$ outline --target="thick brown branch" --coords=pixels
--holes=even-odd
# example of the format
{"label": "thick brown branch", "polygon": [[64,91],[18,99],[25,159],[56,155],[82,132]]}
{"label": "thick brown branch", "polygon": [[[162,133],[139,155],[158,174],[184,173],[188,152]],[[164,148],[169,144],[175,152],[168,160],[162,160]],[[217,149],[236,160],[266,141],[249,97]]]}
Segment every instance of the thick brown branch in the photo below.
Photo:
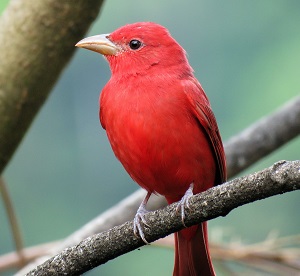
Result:
{"label": "thick brown branch", "polygon": [[[185,221],[187,226],[218,217],[227,215],[231,210],[248,203],[275,195],[300,189],[300,161],[289,162],[287,161],[281,161],[264,170],[244,177],[238,178],[194,196],[189,201],[191,209]],[[133,221],[117,226],[108,231],[94,235],[84,240],[77,245],[66,249],[27,274],[28,275],[61,275],[61,273],[69,275],[78,275],[121,255],[144,245],[142,240],[133,236]],[[146,215],[146,219],[150,227],[144,229],[147,241],[151,242],[183,228],[180,216],[176,210],[177,204],[175,203],[161,210],[154,211]]]}
{"label": "thick brown branch", "polygon": [[75,50],[74,44],[82,37],[98,14],[102,0],[87,1],[83,0],[74,1],[68,0],[64,1],[48,0],[41,1],[31,0],[10,1],[10,3],[0,19],[0,116],[0,175],[14,152],[37,112],[45,100],[64,67],[71,57]]}

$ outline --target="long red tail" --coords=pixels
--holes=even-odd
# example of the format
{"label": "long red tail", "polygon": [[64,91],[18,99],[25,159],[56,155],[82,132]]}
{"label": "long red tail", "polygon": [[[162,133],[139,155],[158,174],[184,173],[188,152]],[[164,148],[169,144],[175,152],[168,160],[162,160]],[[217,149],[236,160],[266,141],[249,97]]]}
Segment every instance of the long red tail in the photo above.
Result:
{"label": "long red tail", "polygon": [[175,233],[175,264],[174,269],[173,276],[215,276],[215,274],[209,252],[208,245],[207,224],[205,221],[204,223],[184,229],[179,232]]}

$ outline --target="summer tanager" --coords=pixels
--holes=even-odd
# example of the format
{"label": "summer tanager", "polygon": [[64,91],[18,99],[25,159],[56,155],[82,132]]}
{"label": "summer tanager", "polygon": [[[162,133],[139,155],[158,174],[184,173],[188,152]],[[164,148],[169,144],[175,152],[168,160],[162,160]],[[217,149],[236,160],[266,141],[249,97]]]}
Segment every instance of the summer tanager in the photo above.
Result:
{"label": "summer tanager", "polygon": [[[143,215],[146,211],[145,206],[151,194],[156,193],[164,195],[169,204],[180,200],[181,215],[184,221],[184,209],[188,203],[188,198],[193,194],[199,193],[226,180],[226,170],[224,150],[216,121],[207,97],[200,84],[194,76],[193,71],[187,60],[184,49],[172,38],[167,29],[157,24],[149,22],[142,22],[124,26],[109,34],[95,36],[83,39],[76,46],[88,49],[102,54],[108,61],[112,74],[110,79],[103,89],[100,98],[100,119],[102,127],[106,130],[109,141],[115,154],[131,177],[135,181],[148,192],[138,211],[134,221],[134,232],[140,236],[146,243],[142,226],[145,222]],[[207,224],[203,223],[182,230],[175,234],[175,265],[173,275],[187,276],[192,275],[215,275],[208,249]]]}

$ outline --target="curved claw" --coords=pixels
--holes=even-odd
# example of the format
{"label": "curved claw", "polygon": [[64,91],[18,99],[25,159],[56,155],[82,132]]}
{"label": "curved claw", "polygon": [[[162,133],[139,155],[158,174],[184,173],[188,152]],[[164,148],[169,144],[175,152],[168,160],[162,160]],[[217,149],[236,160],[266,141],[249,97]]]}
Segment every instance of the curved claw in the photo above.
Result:
{"label": "curved claw", "polygon": [[193,197],[193,183],[192,183],[179,202],[179,203],[176,210],[178,211],[176,212],[180,211],[181,215],[182,224],[186,227],[184,220],[185,220],[185,208],[190,209],[189,200],[192,195]]}
{"label": "curved claw", "polygon": [[141,237],[142,240],[147,244],[149,244],[145,237],[143,230],[142,225],[143,224],[149,227],[146,220],[145,219],[144,215],[149,212],[145,209],[145,207],[141,205],[138,210],[134,218],[134,227],[133,232],[134,230],[134,235],[137,237]]}
{"label": "curved claw", "polygon": [[149,227],[149,225],[144,217],[148,212],[145,207],[147,202],[149,199],[151,195],[152,194],[148,192],[147,196],[145,198],[139,207],[136,214],[134,218],[134,224],[133,228],[134,234],[136,237],[140,237],[145,243],[145,244],[149,244],[145,237],[142,225]]}

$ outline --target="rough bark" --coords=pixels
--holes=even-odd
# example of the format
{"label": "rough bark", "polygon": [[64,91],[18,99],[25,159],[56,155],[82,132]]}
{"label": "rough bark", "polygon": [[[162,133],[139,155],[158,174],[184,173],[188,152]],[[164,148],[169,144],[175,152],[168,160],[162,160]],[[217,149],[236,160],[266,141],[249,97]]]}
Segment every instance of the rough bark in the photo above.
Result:
{"label": "rough bark", "polygon": [[[212,188],[200,194],[195,195],[189,199],[189,210],[186,214],[185,224],[189,226],[221,216],[225,216],[232,210],[243,205],[272,196],[300,189],[300,161],[281,161],[268,168],[259,172],[235,179],[224,184]],[[133,220],[102,233],[93,235],[74,246],[66,249],[57,255],[51,258],[27,274],[28,275],[79,275],[116,257],[138,248],[144,245],[143,241],[133,235]],[[163,209],[148,213],[145,217],[149,227],[144,227],[144,231],[147,241],[152,242],[184,228],[182,224],[181,217],[177,210],[177,202]]]}

